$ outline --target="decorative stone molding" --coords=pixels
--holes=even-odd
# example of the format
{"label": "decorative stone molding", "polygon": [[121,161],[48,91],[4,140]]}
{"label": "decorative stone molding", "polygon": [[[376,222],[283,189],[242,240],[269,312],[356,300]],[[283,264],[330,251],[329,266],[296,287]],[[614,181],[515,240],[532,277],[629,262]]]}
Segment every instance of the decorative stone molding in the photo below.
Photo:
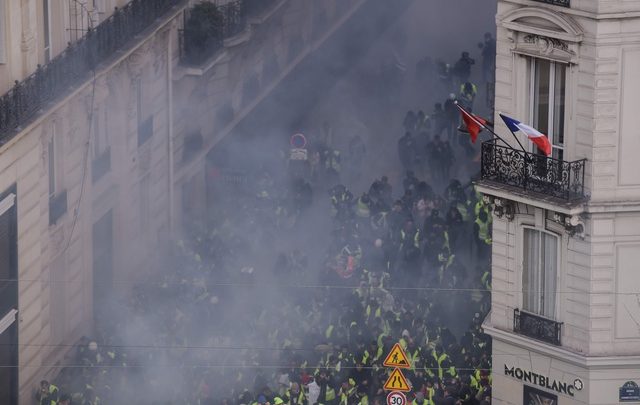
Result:
{"label": "decorative stone molding", "polygon": [[570,63],[574,62],[576,59],[576,52],[570,49],[569,45],[565,42],[559,39],[532,34],[528,34],[521,36],[512,50],[517,53],[521,54],[528,55]]}
{"label": "decorative stone molding", "polygon": [[553,12],[544,8],[527,7],[514,10],[498,17],[501,25],[508,30],[507,37],[513,44],[511,49],[514,53],[554,60],[566,63],[577,63],[577,55],[578,47],[584,36],[583,30],[571,17]]}
{"label": "decorative stone molding", "polygon": [[554,212],[552,216],[553,221],[563,226],[566,232],[570,236],[576,236],[581,239],[585,239],[585,231],[584,216],[580,215],[571,215],[573,216],[562,214],[563,213]]}
{"label": "decorative stone molding", "polygon": [[491,207],[491,209],[496,217],[501,218],[503,217],[509,221],[511,221],[515,218],[516,208],[516,203],[510,200],[495,197],[484,194],[483,197],[483,202]]}
{"label": "decorative stone molding", "polygon": [[525,7],[513,10],[498,17],[499,24],[508,29],[513,31],[555,38],[568,42],[579,43],[583,40],[584,32],[578,23],[570,17],[541,7]]}

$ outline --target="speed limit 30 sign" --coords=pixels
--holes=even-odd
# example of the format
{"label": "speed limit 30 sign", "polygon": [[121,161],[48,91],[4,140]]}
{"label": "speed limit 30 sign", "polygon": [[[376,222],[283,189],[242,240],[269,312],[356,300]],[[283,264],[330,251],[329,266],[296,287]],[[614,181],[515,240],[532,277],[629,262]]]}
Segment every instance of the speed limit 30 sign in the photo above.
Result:
{"label": "speed limit 30 sign", "polygon": [[405,405],[407,404],[407,400],[405,394],[402,392],[396,391],[392,391],[394,392],[390,392],[387,396],[387,400],[386,401],[387,405]]}

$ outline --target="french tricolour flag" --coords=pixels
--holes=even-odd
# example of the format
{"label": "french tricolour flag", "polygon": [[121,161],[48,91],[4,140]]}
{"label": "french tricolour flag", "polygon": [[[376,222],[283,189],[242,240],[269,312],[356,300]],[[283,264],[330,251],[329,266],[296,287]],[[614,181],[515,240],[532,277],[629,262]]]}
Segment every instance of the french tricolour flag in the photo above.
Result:
{"label": "french tricolour flag", "polygon": [[519,131],[525,134],[547,157],[551,154],[552,148],[547,136],[543,134],[534,128],[502,114],[499,114],[507,126],[514,134]]}

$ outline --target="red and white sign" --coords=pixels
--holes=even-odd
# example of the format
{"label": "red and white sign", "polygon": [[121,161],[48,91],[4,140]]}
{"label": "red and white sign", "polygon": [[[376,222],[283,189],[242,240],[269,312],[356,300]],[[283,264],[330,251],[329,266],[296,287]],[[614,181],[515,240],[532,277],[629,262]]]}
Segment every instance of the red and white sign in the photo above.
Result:
{"label": "red and white sign", "polygon": [[290,144],[292,148],[300,149],[304,149],[306,146],[307,141],[305,136],[301,133],[297,133],[293,135],[292,135],[290,139]]}
{"label": "red and white sign", "polygon": [[406,395],[402,392],[396,391],[395,391],[388,393],[386,401],[387,405],[407,405],[407,400]]}

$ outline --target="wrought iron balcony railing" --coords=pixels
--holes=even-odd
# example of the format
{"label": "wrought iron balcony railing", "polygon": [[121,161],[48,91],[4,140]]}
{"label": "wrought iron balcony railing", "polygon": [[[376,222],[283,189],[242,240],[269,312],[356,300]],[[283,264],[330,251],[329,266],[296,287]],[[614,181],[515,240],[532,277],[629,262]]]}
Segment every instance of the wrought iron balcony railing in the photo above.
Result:
{"label": "wrought iron balcony railing", "polygon": [[559,346],[561,345],[561,331],[562,323],[558,322],[536,315],[516,309],[514,311],[514,332],[551,344]]}
{"label": "wrought iron balcony railing", "polygon": [[497,144],[495,140],[482,143],[481,162],[481,179],[505,185],[517,187],[528,191],[569,201],[585,199],[584,188],[585,164],[586,159],[569,162],[536,154],[514,149]]}
{"label": "wrought iron balcony railing", "polygon": [[185,12],[184,19],[184,29],[180,31],[180,56],[183,63],[196,65],[202,63],[211,57],[222,48],[224,39],[237,35],[244,30],[247,24],[247,18],[262,14],[276,2],[276,0],[235,0],[222,5],[209,2],[200,3]]}
{"label": "wrought iron balcony railing", "polygon": [[0,98],[0,144],[6,143],[18,129],[28,123],[49,102],[64,94],[73,86],[90,77],[89,73],[129,42],[137,35],[150,26],[174,6],[187,0],[133,0],[122,8],[116,9],[112,15],[94,29],[89,31],[85,37],[71,45],[47,64],[38,67],[34,73],[21,82],[17,81],[12,89]]}

